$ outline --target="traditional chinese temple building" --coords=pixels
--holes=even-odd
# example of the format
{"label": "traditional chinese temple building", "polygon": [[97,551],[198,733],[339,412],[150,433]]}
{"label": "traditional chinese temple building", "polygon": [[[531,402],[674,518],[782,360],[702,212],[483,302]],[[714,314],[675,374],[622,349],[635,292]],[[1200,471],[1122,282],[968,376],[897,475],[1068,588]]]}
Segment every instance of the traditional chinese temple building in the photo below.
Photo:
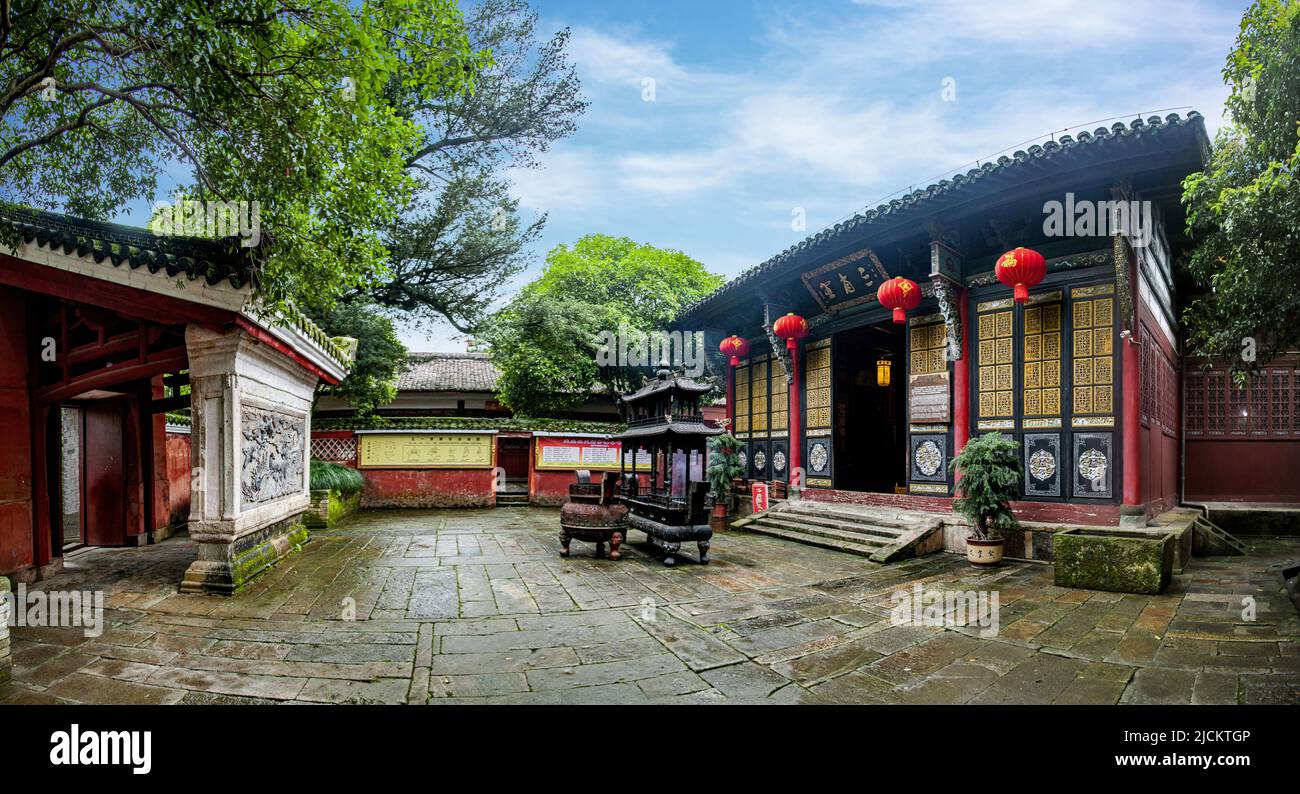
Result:
{"label": "traditional chinese temple building", "polygon": [[[184,591],[234,592],[308,538],[300,518],[308,506],[308,464],[312,401],[317,382],[338,383],[351,365],[346,353],[303,315],[266,316],[252,301],[252,261],[237,242],[157,236],[146,230],[35,211],[0,211],[6,246],[0,256],[0,453],[0,574],[20,581],[40,579],[61,569],[66,554],[82,546],[144,545],[168,536],[180,516],[199,549],[180,586]],[[166,413],[191,408],[190,445],[178,453],[167,443]]]}
{"label": "traditional chinese temple building", "polygon": [[[1266,368],[1261,391],[1232,392],[1223,372],[1183,358],[1176,262],[1191,246],[1184,235],[1181,181],[1206,163],[1210,147],[1202,117],[1194,113],[1136,120],[1030,147],[856,215],[755,266],[683,312],[678,327],[704,330],[712,341],[737,334],[750,353],[728,370],[728,411],[751,479],[787,481],[801,471],[804,498],[947,512],[955,486],[948,462],[973,435],[996,430],[1018,441],[1026,474],[1016,512],[1023,520],[1112,525],[1140,521],[1182,502],[1219,498],[1300,502],[1295,468],[1300,462],[1300,386],[1292,358]],[[993,272],[1000,254],[1023,245],[1044,255],[1047,273],[1021,304]],[[914,283],[922,297],[900,325],[876,297],[882,282],[902,276]],[[807,323],[791,350],[778,337],[777,320],[792,312]],[[1118,201],[1135,221],[1118,233],[1108,226],[1118,211]]]}

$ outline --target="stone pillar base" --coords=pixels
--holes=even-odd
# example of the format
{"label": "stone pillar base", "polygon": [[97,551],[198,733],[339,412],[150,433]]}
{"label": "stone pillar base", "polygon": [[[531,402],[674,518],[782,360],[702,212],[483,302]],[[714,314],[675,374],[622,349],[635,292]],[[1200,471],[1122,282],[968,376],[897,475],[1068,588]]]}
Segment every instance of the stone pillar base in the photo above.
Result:
{"label": "stone pillar base", "polygon": [[1120,515],[1119,526],[1126,529],[1143,528],[1147,526],[1146,510],[1144,505],[1121,505],[1120,510]]}
{"label": "stone pillar base", "polygon": [[228,544],[216,542],[199,542],[198,547],[198,559],[189,566],[180,585],[180,592],[234,595],[283,558],[297,551],[310,540],[310,533],[302,521],[302,515],[296,515],[245,535]]}

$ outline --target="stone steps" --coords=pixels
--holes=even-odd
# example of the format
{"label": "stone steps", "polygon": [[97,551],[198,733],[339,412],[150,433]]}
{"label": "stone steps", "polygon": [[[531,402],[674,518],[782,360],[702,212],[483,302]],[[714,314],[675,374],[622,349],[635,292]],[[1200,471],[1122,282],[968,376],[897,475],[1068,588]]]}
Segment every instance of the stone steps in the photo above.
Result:
{"label": "stone steps", "polygon": [[790,511],[776,512],[770,511],[761,522],[768,523],[777,522],[782,525],[787,525],[791,528],[802,529],[812,532],[819,530],[828,530],[832,532],[863,534],[876,537],[891,543],[906,532],[905,528],[883,526]]}
{"label": "stone steps", "polygon": [[755,528],[771,528],[793,533],[797,533],[853,543],[876,548],[881,548],[891,545],[897,541],[899,534],[885,534],[885,530],[875,527],[864,527],[860,530],[842,527],[834,527],[822,525],[801,519],[797,521],[777,517],[781,514],[770,514],[760,519],[748,528],[752,531],[759,531]]}
{"label": "stone steps", "polygon": [[1197,555],[1248,555],[1248,547],[1235,537],[1229,534],[1204,516],[1198,516],[1194,525],[1193,550]]}
{"label": "stone steps", "polygon": [[807,533],[800,531],[755,523],[747,526],[746,529],[761,534],[784,539],[804,544],[858,555],[866,557],[871,557],[882,549],[879,545],[870,545],[844,540],[839,540],[831,537]]}
{"label": "stone steps", "polygon": [[525,491],[519,492],[499,492],[496,496],[496,507],[527,506],[529,503],[529,494]]}
{"label": "stone steps", "polygon": [[783,539],[868,557],[882,563],[935,551],[941,547],[942,519],[937,516],[886,509],[797,501],[783,504],[733,522],[732,526]]}

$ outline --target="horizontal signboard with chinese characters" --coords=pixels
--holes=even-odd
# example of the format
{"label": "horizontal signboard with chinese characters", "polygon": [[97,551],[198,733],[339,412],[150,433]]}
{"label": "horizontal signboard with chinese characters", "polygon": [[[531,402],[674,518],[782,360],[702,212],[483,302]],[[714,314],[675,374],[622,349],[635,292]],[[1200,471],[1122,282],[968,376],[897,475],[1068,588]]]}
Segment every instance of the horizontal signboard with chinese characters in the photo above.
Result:
{"label": "horizontal signboard with chinese characters", "polygon": [[869,249],[863,249],[801,274],[801,279],[823,310],[832,314],[843,309],[868,301],[875,300],[878,286],[889,277],[877,256]]}
{"label": "horizontal signboard with chinese characters", "polygon": [[359,434],[358,468],[490,468],[494,466],[495,435],[488,433],[389,433]]}
{"label": "horizontal signboard with chinese characters", "polygon": [[613,440],[576,437],[537,437],[536,442],[536,461],[535,465],[537,469],[565,470],[586,469],[600,470],[604,469],[615,470],[619,469],[619,457],[621,442]]}

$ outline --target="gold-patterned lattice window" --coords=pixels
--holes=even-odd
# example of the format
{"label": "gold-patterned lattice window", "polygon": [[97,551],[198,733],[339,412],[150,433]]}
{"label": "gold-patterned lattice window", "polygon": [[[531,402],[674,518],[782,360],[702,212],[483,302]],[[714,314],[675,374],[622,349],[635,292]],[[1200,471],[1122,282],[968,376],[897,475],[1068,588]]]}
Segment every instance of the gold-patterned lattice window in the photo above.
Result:
{"label": "gold-patterned lattice window", "polygon": [[750,365],[746,362],[736,368],[735,375],[735,424],[734,433],[748,433],[750,429],[750,418],[749,414],[750,398]]}
{"label": "gold-patterned lattice window", "polygon": [[787,430],[788,404],[789,391],[781,364],[777,361],[771,361],[769,369],[770,378],[768,391],[770,396],[770,426],[773,431]]}
{"label": "gold-patterned lattice window", "polygon": [[1014,414],[1013,312],[1009,309],[987,312],[978,315],[978,347],[979,365],[978,369],[979,413],[980,418],[1011,418]]}
{"label": "gold-patterned lattice window", "polygon": [[945,372],[947,368],[944,352],[946,347],[946,334],[945,325],[941,322],[922,325],[917,325],[910,328],[909,347],[910,351],[909,374],[931,374]]}
{"label": "gold-patterned lattice window", "polygon": [[1073,304],[1072,334],[1073,338],[1072,363],[1073,413],[1077,415],[1101,414],[1114,414],[1114,308],[1115,300],[1113,296],[1082,299],[1076,294]]}
{"label": "gold-patterned lattice window", "polygon": [[768,399],[769,363],[765,360],[754,363],[751,369],[751,391],[750,395],[751,405],[751,429],[755,432],[766,432],[768,428]]}
{"label": "gold-patterned lattice window", "polygon": [[1062,305],[1057,303],[1026,307],[1024,311],[1022,403],[1024,415],[1028,417],[1038,416],[1055,417],[1061,415]]}
{"label": "gold-patterned lattice window", "polygon": [[804,401],[806,413],[806,424],[808,428],[829,428],[831,424],[831,349],[828,343],[818,347],[808,349],[804,358],[805,373],[804,378]]}

